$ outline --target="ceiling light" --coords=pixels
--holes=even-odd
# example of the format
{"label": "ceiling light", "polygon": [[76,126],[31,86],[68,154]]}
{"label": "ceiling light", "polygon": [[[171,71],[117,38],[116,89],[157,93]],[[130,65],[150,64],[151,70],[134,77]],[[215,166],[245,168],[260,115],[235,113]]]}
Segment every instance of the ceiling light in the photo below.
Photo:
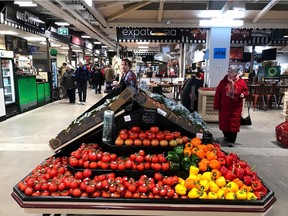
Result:
{"label": "ceiling light", "polygon": [[43,44],[44,44],[44,45],[48,43],[44,42],[46,41],[42,41],[38,43]]}
{"label": "ceiling light", "polygon": [[98,41],[94,41],[94,44],[100,44],[102,43]]}
{"label": "ceiling light", "polygon": [[69,47],[60,47],[60,48],[65,50],[69,50]]}
{"label": "ceiling light", "polygon": [[108,46],[104,45],[102,46],[100,47],[102,48],[108,48]]}
{"label": "ceiling light", "polygon": [[139,49],[148,49],[150,47],[148,46],[138,46]]}
{"label": "ceiling light", "polygon": [[155,36],[166,36],[167,34],[165,30],[166,29],[153,29],[155,30],[151,30],[150,35]]}
{"label": "ceiling light", "polygon": [[88,35],[83,35],[80,37],[85,38],[92,38]]}
{"label": "ceiling light", "polygon": [[24,39],[26,39],[28,41],[42,41],[45,39],[42,37],[24,37]]}
{"label": "ceiling light", "polygon": [[233,10],[240,11],[244,11],[246,9],[245,6],[245,2],[239,1],[234,1],[233,4]]}
{"label": "ceiling light", "polygon": [[7,31],[3,30],[5,31],[0,31],[0,34],[4,34],[5,36],[5,34],[10,35],[16,35],[19,33],[12,31]]}
{"label": "ceiling light", "polygon": [[23,0],[25,1],[14,1],[14,4],[17,4],[21,7],[36,7],[37,5],[38,4],[34,3],[31,1]]}
{"label": "ceiling light", "polygon": [[70,26],[70,23],[66,22],[55,22],[56,25],[61,26]]}
{"label": "ceiling light", "polygon": [[244,22],[243,20],[235,20],[227,18],[213,18],[209,20],[200,20],[199,22],[199,26],[204,27],[236,27],[243,26]]}
{"label": "ceiling light", "polygon": [[111,49],[107,50],[110,52],[114,52],[116,50]]}
{"label": "ceiling light", "polygon": [[51,45],[49,46],[54,47],[61,47],[61,45],[59,44],[51,43]]}
{"label": "ceiling light", "polygon": [[288,38],[288,35],[285,35],[282,37],[287,38]]}
{"label": "ceiling light", "polygon": [[92,3],[93,5],[92,0],[84,0],[87,5],[91,7],[92,7]]}

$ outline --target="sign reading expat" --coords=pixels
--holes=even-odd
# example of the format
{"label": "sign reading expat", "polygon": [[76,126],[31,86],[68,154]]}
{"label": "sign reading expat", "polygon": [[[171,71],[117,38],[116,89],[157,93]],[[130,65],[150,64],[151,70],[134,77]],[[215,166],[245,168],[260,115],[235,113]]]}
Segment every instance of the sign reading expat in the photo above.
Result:
{"label": "sign reading expat", "polygon": [[226,48],[214,48],[213,58],[216,59],[225,59],[226,57]]}
{"label": "sign reading expat", "polygon": [[180,42],[181,40],[181,36],[180,29],[174,28],[132,28],[118,27],[117,30],[117,40],[118,42],[125,41],[135,42],[136,41],[167,41],[167,42],[171,41]]}
{"label": "sign reading expat", "polygon": [[21,8],[15,5],[13,5],[13,7],[10,5],[6,5],[5,17],[5,21],[12,23],[16,25],[22,26],[23,28],[27,28],[29,32],[32,31],[38,32],[41,34],[45,34],[46,26],[45,22],[37,15],[33,12],[33,13],[24,8],[24,9]]}

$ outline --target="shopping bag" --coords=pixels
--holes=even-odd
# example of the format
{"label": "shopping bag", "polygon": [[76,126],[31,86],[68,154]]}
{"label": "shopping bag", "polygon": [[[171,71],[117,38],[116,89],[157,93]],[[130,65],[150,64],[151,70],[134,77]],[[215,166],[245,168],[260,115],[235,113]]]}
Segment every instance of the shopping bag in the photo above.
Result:
{"label": "shopping bag", "polygon": [[252,125],[252,122],[250,114],[250,106],[248,106],[248,116],[244,118],[241,116],[240,126],[241,125]]}

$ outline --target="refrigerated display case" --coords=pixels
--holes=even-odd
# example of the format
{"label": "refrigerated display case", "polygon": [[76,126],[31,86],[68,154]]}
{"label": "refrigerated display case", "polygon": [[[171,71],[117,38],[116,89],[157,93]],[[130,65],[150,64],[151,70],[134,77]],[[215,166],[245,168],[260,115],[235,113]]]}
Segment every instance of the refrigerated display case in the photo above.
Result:
{"label": "refrigerated display case", "polygon": [[3,52],[2,50],[1,52],[2,56],[0,58],[1,59],[0,64],[2,76],[3,81],[4,91],[5,104],[8,104],[15,103],[15,90],[14,79],[13,60],[13,52],[7,51]]}

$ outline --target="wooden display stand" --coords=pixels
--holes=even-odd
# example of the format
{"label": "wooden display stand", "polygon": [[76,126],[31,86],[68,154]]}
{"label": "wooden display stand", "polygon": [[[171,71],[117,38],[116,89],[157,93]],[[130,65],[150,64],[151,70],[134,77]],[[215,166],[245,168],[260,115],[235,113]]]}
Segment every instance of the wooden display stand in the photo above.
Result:
{"label": "wooden display stand", "polygon": [[198,97],[198,112],[201,116],[204,121],[207,122],[218,122],[218,111],[213,109],[214,98],[216,90],[216,88],[201,88],[197,91],[199,92]]}

